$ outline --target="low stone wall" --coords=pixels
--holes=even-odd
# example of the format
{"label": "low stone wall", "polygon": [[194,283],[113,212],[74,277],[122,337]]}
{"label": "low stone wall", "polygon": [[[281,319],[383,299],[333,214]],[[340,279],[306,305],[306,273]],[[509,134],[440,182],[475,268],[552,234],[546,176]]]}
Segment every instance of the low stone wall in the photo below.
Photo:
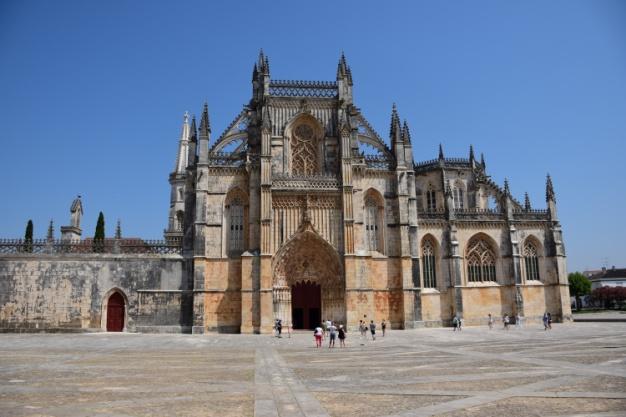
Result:
{"label": "low stone wall", "polygon": [[0,331],[98,331],[106,329],[103,309],[109,296],[116,290],[123,295],[125,302],[125,330],[131,332],[188,332],[191,327],[192,296],[184,281],[183,259],[180,255],[138,254],[119,255],[109,254],[58,254],[48,255],[23,253],[0,256]]}

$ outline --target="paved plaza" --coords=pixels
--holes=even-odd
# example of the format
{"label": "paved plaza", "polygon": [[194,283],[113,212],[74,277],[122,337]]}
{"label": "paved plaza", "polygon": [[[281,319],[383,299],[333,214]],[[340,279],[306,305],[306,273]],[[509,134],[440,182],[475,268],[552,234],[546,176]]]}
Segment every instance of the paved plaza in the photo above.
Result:
{"label": "paved plaza", "polygon": [[536,325],[505,331],[500,328],[468,327],[459,333],[447,328],[388,332],[387,337],[361,342],[358,333],[349,333],[347,349],[315,349],[311,332],[302,332],[280,339],[265,335],[161,335],[96,333],[92,334],[0,334],[0,416],[59,417],[88,416],[374,416],[492,416],[496,417],[537,416],[617,417],[626,415],[626,323],[578,323],[556,326],[548,333]]}

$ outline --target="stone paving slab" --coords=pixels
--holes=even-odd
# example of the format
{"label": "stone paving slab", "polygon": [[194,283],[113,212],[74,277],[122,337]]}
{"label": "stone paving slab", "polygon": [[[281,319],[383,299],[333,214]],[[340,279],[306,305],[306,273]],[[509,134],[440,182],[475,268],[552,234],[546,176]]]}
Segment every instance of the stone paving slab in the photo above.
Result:
{"label": "stone paving slab", "polygon": [[616,323],[578,323],[568,325],[556,325],[548,332],[536,327],[509,330],[468,327],[461,333],[445,329],[421,329],[390,332],[375,342],[348,335],[348,348],[316,349],[309,331],[280,339],[266,335],[152,335],[128,334],[0,334],[0,417],[149,416],[256,416],[260,417],[333,416],[444,416],[448,417],[499,416],[609,417],[626,416],[626,326]]}

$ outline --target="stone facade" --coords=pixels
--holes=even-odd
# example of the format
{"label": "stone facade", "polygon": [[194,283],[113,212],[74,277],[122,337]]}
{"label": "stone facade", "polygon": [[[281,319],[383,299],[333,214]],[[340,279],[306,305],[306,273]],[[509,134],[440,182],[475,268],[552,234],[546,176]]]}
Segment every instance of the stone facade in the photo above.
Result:
{"label": "stone facade", "polygon": [[[204,332],[269,333],[276,319],[302,329],[329,318],[355,328],[361,320],[388,321],[393,329],[448,325],[456,314],[471,325],[486,322],[489,312],[496,318],[507,314],[537,321],[546,310],[558,321],[571,318],[563,244],[552,183],[548,176],[545,210],[533,210],[527,197],[522,204],[511,195],[507,183],[500,187],[487,176],[484,158],[476,161],[472,147],[468,158],[446,158],[440,146],[438,159],[415,163],[409,127],[393,106],[388,143],[383,140],[353,103],[351,70],[342,55],[334,82],[271,80],[268,58],[261,53],[253,70],[251,99],[218,139],[212,141],[208,109],[206,103],[198,125],[185,114],[174,171],[170,175],[171,195],[165,244],[179,247],[177,254],[60,255],[10,254],[0,257],[0,321],[2,328],[44,327],[101,328],[109,291],[119,291],[124,295],[127,331],[165,330]],[[82,205],[72,204],[72,225],[64,229],[65,244],[80,244],[80,217]]]}

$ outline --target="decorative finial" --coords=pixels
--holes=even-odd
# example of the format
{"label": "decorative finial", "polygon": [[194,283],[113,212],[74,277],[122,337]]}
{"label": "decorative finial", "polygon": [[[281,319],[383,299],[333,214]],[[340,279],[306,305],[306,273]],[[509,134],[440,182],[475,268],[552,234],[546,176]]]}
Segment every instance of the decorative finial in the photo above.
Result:
{"label": "decorative finial", "polygon": [[121,222],[119,218],[117,221],[115,235],[115,239],[121,239],[122,234],[121,229]]}
{"label": "decorative finial", "polygon": [[411,143],[411,139],[409,127],[407,122],[406,119],[405,119],[403,123],[402,133],[402,137],[403,141],[407,144],[409,144]]}
{"label": "decorative finial", "polygon": [[204,105],[200,125],[200,135],[204,136],[208,136],[208,135],[211,131],[208,112],[208,105],[205,101]]}
{"label": "decorative finial", "polygon": [[188,111],[185,111],[184,116],[184,124],[187,124],[189,120],[189,115]]}
{"label": "decorative finial", "polygon": [[529,197],[528,192],[525,192],[524,207],[526,211],[532,210],[531,209],[531,203]]}
{"label": "decorative finial", "polygon": [[546,185],[546,200],[547,202],[552,201],[556,202],[554,189],[550,174],[547,174]]}
{"label": "decorative finial", "polygon": [[510,196],[510,192],[508,180],[506,177],[504,180],[504,193],[506,196]]}
{"label": "decorative finial", "polygon": [[52,218],[49,223],[49,225],[47,233],[47,239],[50,240],[54,240],[54,226]]}
{"label": "decorative finial", "polygon": [[390,140],[393,142],[400,139],[401,133],[401,127],[396,105],[394,102],[392,105],[392,111],[390,125]]}
{"label": "decorative finial", "polygon": [[484,154],[482,153],[481,152],[480,163],[484,171],[485,167],[486,169],[486,162],[485,164]]}
{"label": "decorative finial", "polygon": [[444,154],[442,145],[440,142],[439,147],[439,152],[438,159],[440,160],[444,160]]}
{"label": "decorative finial", "polygon": [[474,145],[470,144],[469,153],[469,157],[470,163],[473,163],[475,159],[473,146]]}
{"label": "decorative finial", "polygon": [[193,115],[190,129],[189,134],[189,140],[193,142],[196,142],[197,134],[196,122],[196,118],[195,115]]}

